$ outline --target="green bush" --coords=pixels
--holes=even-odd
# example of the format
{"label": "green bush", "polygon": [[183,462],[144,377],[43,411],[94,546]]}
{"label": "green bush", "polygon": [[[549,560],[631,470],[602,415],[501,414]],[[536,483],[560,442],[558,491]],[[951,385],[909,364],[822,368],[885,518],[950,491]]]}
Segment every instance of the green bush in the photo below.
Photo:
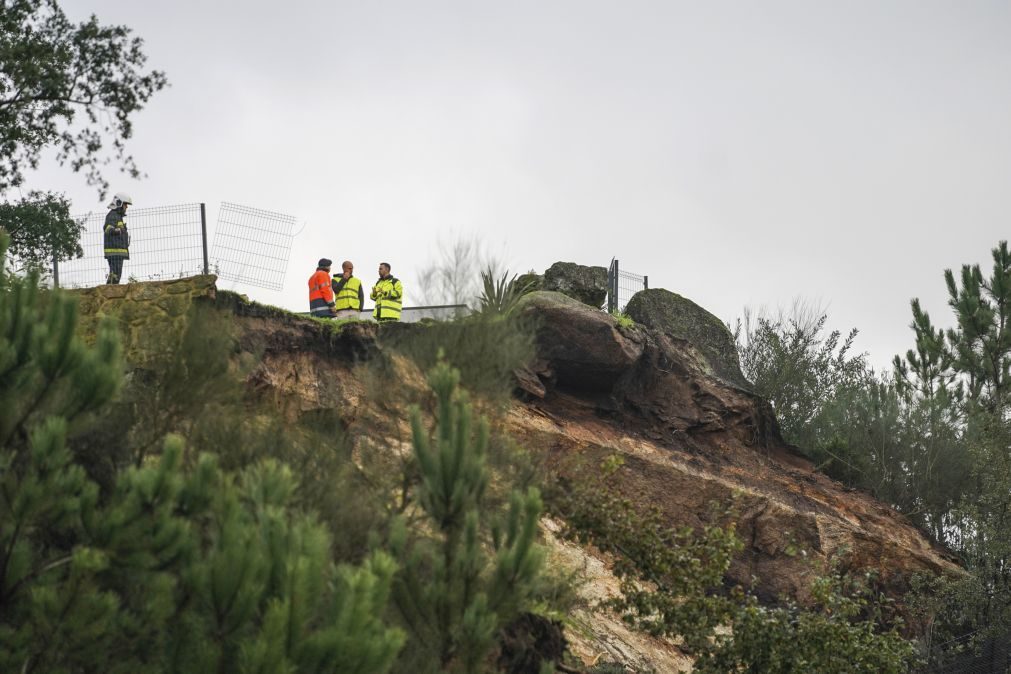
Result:
{"label": "green bush", "polygon": [[[442,362],[431,370],[429,380],[437,400],[435,427],[431,434],[423,425],[420,409],[412,410],[413,447],[420,478],[415,500],[421,512],[398,517],[392,528],[390,547],[403,566],[394,581],[394,601],[411,640],[401,668],[412,672],[478,671],[484,669],[498,632],[532,604],[538,585],[545,552],[535,543],[542,504],[538,489],[512,493],[508,510],[493,512],[484,503],[490,475],[485,462],[489,426],[484,418],[475,419],[466,394],[458,389],[460,373]],[[424,517],[425,524],[408,529],[405,517]]]}
{"label": "green bush", "polygon": [[221,469],[216,459],[206,454],[185,461],[182,439],[168,438],[157,458],[125,470],[113,465],[104,494],[77,462],[65,443],[68,432],[110,401],[119,383],[119,349],[114,324],[105,321],[92,348],[76,337],[76,302],[58,291],[41,300],[36,276],[5,280],[0,291],[0,398],[6,413],[0,417],[0,671],[192,672],[219,671],[387,672],[403,643],[403,634],[381,620],[396,566],[388,555],[378,551],[357,567],[337,566],[330,555],[330,536],[311,514],[294,506],[295,482],[289,468],[272,461],[260,461],[235,474]]}
{"label": "green bush", "polygon": [[632,318],[624,313],[616,310],[611,312],[611,315],[615,320],[619,327],[627,329],[634,328],[636,324]]}
{"label": "green bush", "polygon": [[613,554],[612,569],[620,580],[621,596],[604,603],[621,613],[626,622],[653,634],[683,638],[684,648],[697,656],[694,671],[713,673],[730,672],[781,673],[904,672],[913,664],[914,646],[900,636],[898,622],[884,628],[884,598],[872,594],[863,581],[832,573],[813,582],[814,607],[800,607],[792,602],[769,608],[740,588],[727,588],[723,580],[734,555],[743,548],[732,523],[720,524],[731,511],[714,510],[713,523],[697,531],[670,528],[656,508],[638,509],[611,485],[612,475],[623,468],[620,461],[606,459],[600,474],[577,469],[576,478],[564,481],[548,493],[550,509],[567,520],[566,536]]}
{"label": "green bush", "polygon": [[461,385],[477,397],[500,401],[510,396],[514,385],[513,371],[530,363],[536,355],[533,326],[529,319],[515,314],[474,314],[451,321],[396,326],[397,330],[385,331],[380,336],[384,345],[412,360],[423,371],[428,371],[443,358],[460,372]]}

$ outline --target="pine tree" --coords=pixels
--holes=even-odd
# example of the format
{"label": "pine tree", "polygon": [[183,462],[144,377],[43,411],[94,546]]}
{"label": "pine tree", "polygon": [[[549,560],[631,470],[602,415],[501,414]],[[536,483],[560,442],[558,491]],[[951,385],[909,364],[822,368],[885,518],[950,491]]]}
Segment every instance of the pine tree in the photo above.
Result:
{"label": "pine tree", "polygon": [[960,489],[952,493],[947,515],[939,523],[944,536],[963,558],[972,576],[952,585],[941,622],[951,638],[971,634],[980,639],[995,637],[1003,640],[1011,630],[1011,536],[1011,421],[1011,253],[1005,240],[992,249],[993,267],[987,278],[979,265],[963,265],[958,275],[947,269],[944,276],[957,327],[943,331],[934,327],[915,299],[913,303],[913,326],[916,336],[916,350],[908,352],[905,361],[895,360],[897,384],[906,397],[910,437],[936,453],[924,452],[919,461],[907,464],[914,474],[922,473],[925,466],[933,466],[940,489],[958,479]]}
{"label": "pine tree", "polygon": [[331,558],[329,534],[313,517],[292,507],[296,483],[289,469],[273,462],[261,462],[236,475],[220,470],[213,455],[198,456],[191,468],[184,467],[182,438],[168,437],[158,459],[119,473],[109,494],[101,492],[66,446],[68,434],[111,399],[119,383],[119,349],[113,324],[103,324],[95,345],[88,348],[75,334],[76,304],[64,293],[40,293],[35,275],[23,279],[3,279],[0,289],[0,452],[0,671],[194,672],[383,672],[389,669],[403,642],[403,635],[381,621],[396,566],[390,556],[378,551],[360,567],[337,567]]}
{"label": "pine tree", "polygon": [[916,339],[916,348],[907,352],[905,361],[895,357],[895,367],[898,383],[927,399],[948,397],[960,402],[963,418],[974,409],[984,409],[991,412],[1003,412],[1011,399],[1011,271],[1011,256],[1007,241],[1002,241],[992,250],[993,266],[990,278],[985,278],[979,265],[963,265],[957,282],[952,269],[945,270],[944,274],[949,296],[948,303],[955,315],[958,327],[944,331],[934,327],[928,314],[922,310],[917,299],[912,300],[913,321],[912,326]]}
{"label": "pine tree", "polygon": [[961,285],[957,285],[952,270],[945,270],[945,278],[949,293],[949,304],[956,313],[958,328],[947,331],[951,352],[952,367],[965,378],[968,397],[974,403],[991,412],[1004,412],[1011,396],[1011,256],[1007,241],[1002,241],[992,250],[993,268],[990,278],[984,278],[979,265],[963,265],[961,272]]}
{"label": "pine tree", "polygon": [[[394,600],[413,640],[411,647],[419,661],[413,665],[423,671],[482,671],[498,631],[512,620],[527,603],[535,587],[543,560],[543,551],[535,543],[538,519],[542,508],[540,493],[532,488],[524,494],[513,492],[505,518],[496,522],[483,501],[489,477],[484,458],[488,440],[488,422],[482,417],[474,425],[473,412],[465,393],[457,389],[460,373],[443,362],[432,369],[428,380],[437,398],[436,427],[432,438],[424,428],[419,410],[412,410],[413,443],[421,480],[416,498],[432,531],[431,539],[409,540],[403,518],[394,524],[390,546],[403,565],[394,582]],[[489,551],[486,534],[491,538]]]}

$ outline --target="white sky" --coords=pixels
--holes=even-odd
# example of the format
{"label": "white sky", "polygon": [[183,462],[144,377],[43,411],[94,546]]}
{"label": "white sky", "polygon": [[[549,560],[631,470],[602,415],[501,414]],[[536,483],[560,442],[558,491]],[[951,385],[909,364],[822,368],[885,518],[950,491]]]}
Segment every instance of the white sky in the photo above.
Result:
{"label": "white sky", "polygon": [[[650,275],[650,285],[681,293],[728,321],[746,305],[776,307],[800,295],[827,305],[832,328],[861,328],[857,344],[879,367],[911,346],[909,299],[918,295],[940,324],[950,325],[942,269],[968,262],[990,265],[989,250],[1008,234],[1011,183],[1011,3],[978,1],[614,2],[566,1],[240,2],[63,0],[69,15],[128,25],[145,40],[151,66],[165,71],[171,83],[138,117],[130,149],[150,178],[141,182],[113,179],[113,190],[132,193],[137,208],[205,200],[212,224],[218,202],[230,201],[294,215],[307,224],[295,242],[283,293],[236,287],[259,301],[305,311],[307,280],[320,256],[354,260],[357,274],[370,284],[379,260],[389,260],[410,295],[434,254],[435,237],[455,232],[478,234],[514,271],[543,270],[557,259],[604,266],[615,255],[626,269]],[[26,187],[66,191],[78,212],[102,208],[94,191],[70,171],[46,167]]]}

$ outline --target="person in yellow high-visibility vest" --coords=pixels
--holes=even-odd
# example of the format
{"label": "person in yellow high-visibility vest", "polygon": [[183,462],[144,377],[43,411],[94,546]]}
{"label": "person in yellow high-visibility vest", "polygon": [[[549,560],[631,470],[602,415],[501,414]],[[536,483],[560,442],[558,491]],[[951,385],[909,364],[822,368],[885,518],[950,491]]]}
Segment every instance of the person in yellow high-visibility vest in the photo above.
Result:
{"label": "person in yellow high-visibility vest", "polygon": [[390,274],[391,270],[389,263],[383,262],[379,266],[379,273],[380,277],[372,289],[370,295],[371,299],[375,301],[373,316],[378,322],[396,321],[400,320],[403,300],[403,287],[401,282]]}
{"label": "person in yellow high-visibility vest", "polygon": [[342,275],[333,277],[332,286],[335,297],[335,304],[334,308],[338,319],[357,318],[363,308],[364,300],[364,293],[360,279],[353,276],[353,264],[347,260],[342,263]]}

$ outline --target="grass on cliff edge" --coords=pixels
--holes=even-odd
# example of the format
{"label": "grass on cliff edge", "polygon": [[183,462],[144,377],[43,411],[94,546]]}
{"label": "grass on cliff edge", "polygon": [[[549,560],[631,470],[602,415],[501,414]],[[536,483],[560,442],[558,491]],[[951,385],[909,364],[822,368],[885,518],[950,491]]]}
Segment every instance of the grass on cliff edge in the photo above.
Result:
{"label": "grass on cliff edge", "polygon": [[436,321],[397,326],[392,330],[382,330],[379,335],[380,345],[411,359],[423,373],[434,367],[442,355],[446,361],[461,372],[461,386],[473,394],[490,402],[503,402],[509,399],[514,387],[513,372],[528,365],[536,356],[534,337],[535,325],[530,318],[514,314],[475,314],[450,321]]}

